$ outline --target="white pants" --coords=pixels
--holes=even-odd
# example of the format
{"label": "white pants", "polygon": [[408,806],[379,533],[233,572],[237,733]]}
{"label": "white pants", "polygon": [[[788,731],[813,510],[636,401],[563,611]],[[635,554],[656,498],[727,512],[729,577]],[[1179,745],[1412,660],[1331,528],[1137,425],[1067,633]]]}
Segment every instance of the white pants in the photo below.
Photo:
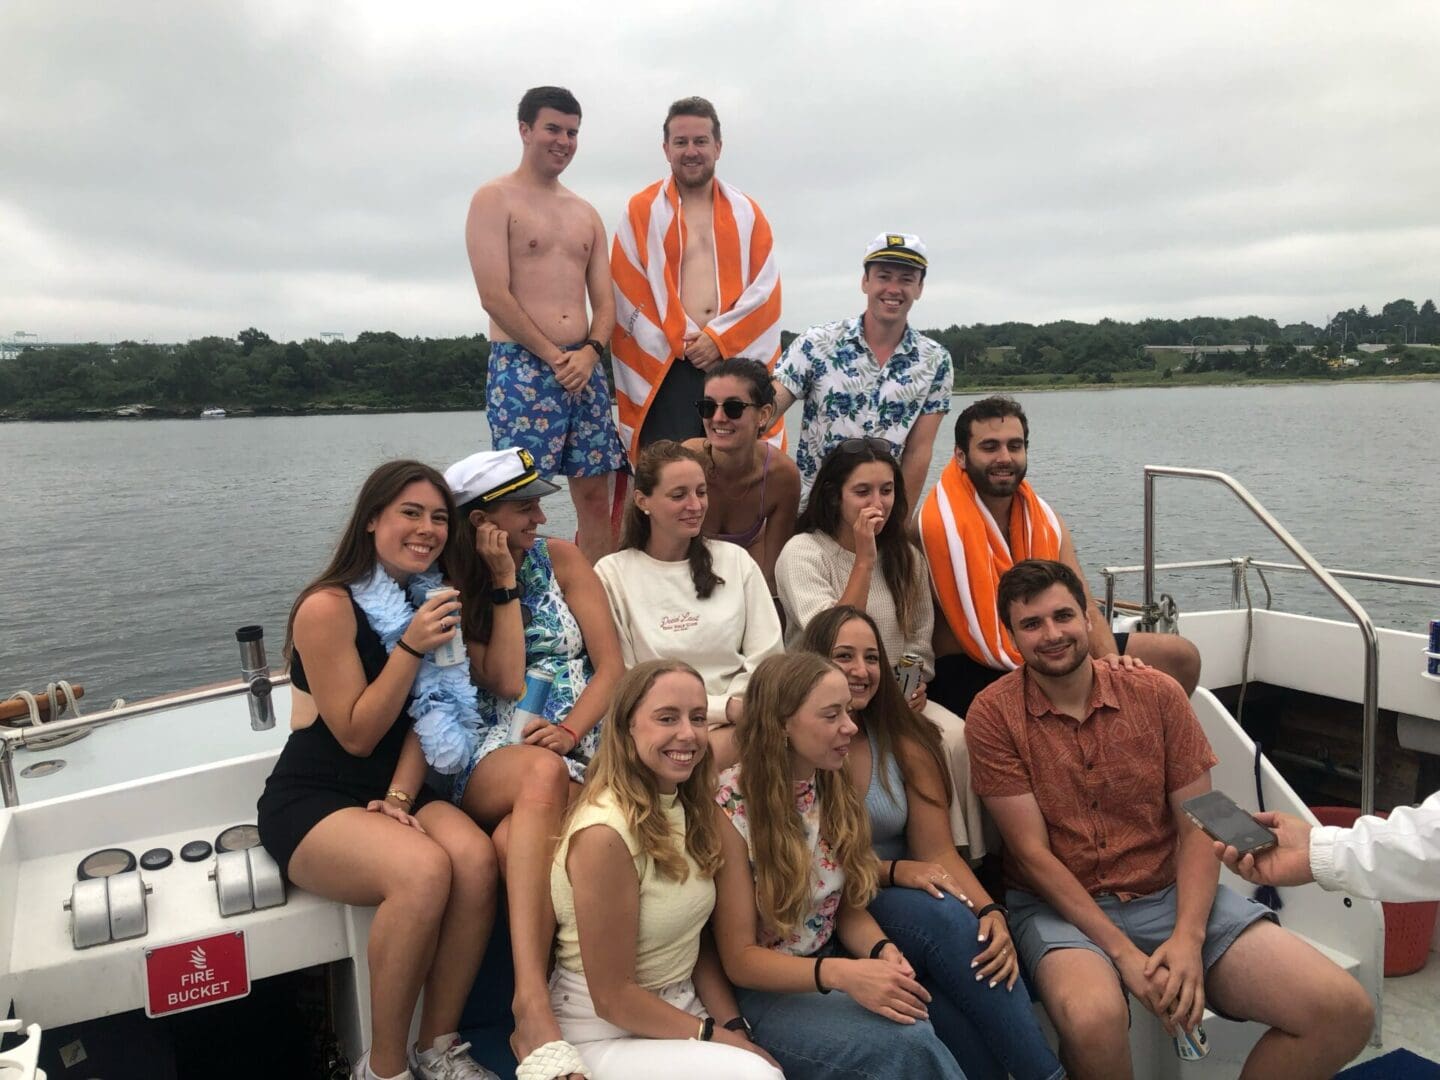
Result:
{"label": "white pants", "polygon": [[964,737],[964,720],[944,706],[933,700],[928,700],[922,714],[939,727],[954,793],[950,805],[950,819],[955,845],[968,847],[968,857],[973,862],[978,861],[988,850],[980,802],[971,785],[968,750]]}
{"label": "white pants", "polygon": [[[692,1039],[657,1039],[635,1036],[597,1016],[584,977],[556,966],[550,981],[552,1008],[564,1038],[577,1048],[593,1080],[669,1080],[678,1076],[690,1080],[783,1080],[783,1074],[759,1055],[731,1046]],[[707,1015],[689,978],[653,991],[668,1003],[696,1017],[697,1021]]]}

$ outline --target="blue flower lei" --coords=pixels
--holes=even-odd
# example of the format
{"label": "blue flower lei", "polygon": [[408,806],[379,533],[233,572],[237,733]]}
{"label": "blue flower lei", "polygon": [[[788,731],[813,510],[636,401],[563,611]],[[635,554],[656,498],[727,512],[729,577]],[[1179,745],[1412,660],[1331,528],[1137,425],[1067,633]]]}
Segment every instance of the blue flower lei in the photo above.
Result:
{"label": "blue flower lei", "polygon": [[[428,654],[421,661],[407,709],[428,763],[442,774],[456,774],[469,765],[478,747],[480,719],[476,706],[476,690],[469,677],[469,664],[438,667]],[[408,583],[408,596],[378,563],[368,580],[350,584],[350,592],[390,654],[430,589],[444,587],[441,574],[434,570],[412,576]]]}

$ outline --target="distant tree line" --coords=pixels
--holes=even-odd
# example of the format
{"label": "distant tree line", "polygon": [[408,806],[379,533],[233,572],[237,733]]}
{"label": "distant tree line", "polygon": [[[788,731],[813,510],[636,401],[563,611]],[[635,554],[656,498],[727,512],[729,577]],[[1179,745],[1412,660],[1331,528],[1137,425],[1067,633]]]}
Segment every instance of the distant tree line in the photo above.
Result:
{"label": "distant tree line", "polygon": [[[420,411],[483,408],[489,344],[483,335],[447,339],[405,338],[392,332],[363,332],[352,341],[310,339],[281,344],[253,326],[230,338],[211,336],[176,345],[134,343],[31,347],[0,362],[0,415],[41,419],[110,413],[123,406],[144,404],[164,415],[192,415],[210,405],[259,412],[365,408]],[[1334,374],[1327,361],[1373,341],[1403,356],[1397,371],[1433,366],[1434,361],[1404,354],[1405,344],[1440,345],[1440,319],[1434,302],[1400,299],[1372,314],[1364,307],[1338,312],[1324,327],[1301,322],[1285,325],[1261,317],[1079,322],[977,324],[925,331],[947,347],[955,360],[957,384],[1051,381],[1112,381],[1117,374],[1157,369],[1149,346],[1191,346],[1180,372],[1303,377]],[[1379,359],[1367,359],[1355,374],[1380,369]],[[1171,364],[1157,374],[1169,379]]]}
{"label": "distant tree line", "polygon": [[363,332],[352,341],[310,339],[282,344],[251,327],[232,338],[206,337],[178,345],[123,343],[112,345],[89,344],[28,349],[0,364],[0,409],[40,419],[142,403],[172,414],[189,414],[211,405],[267,411],[332,407],[410,410],[475,409],[483,407],[489,344],[483,336],[444,339],[404,338],[392,332]]}

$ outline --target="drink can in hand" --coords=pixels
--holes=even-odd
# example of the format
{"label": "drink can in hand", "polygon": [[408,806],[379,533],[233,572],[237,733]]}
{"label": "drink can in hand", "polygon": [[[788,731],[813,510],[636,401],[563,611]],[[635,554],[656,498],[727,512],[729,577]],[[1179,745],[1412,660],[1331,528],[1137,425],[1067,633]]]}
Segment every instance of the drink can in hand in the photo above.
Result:
{"label": "drink can in hand", "polygon": [[895,674],[904,700],[908,703],[918,688],[922,679],[922,661],[919,655],[905,652],[895,666]]}
{"label": "drink can in hand", "polygon": [[510,728],[509,741],[513,744],[522,742],[524,730],[532,720],[543,717],[545,707],[553,682],[553,673],[546,669],[535,667],[526,671],[525,692],[513,711]]}
{"label": "drink can in hand", "polygon": [[[467,662],[468,658],[460,627],[458,608],[453,617],[456,621],[454,633],[449,640],[439,645],[431,654],[432,662],[440,667],[454,666]],[[452,587],[440,587],[426,591],[425,598],[428,601],[438,595],[457,593]]]}
{"label": "drink can in hand", "polygon": [[1187,1033],[1183,1028],[1174,1037],[1175,1050],[1178,1058],[1182,1061],[1198,1061],[1204,1058],[1209,1052],[1208,1036],[1201,1025],[1197,1023],[1193,1031]]}

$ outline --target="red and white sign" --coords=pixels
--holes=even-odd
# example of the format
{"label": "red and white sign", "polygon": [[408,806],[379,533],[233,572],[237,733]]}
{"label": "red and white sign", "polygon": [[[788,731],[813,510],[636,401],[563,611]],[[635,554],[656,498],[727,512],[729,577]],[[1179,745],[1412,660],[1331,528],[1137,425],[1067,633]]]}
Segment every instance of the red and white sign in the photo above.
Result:
{"label": "red and white sign", "polygon": [[147,949],[145,956],[147,995],[146,1014],[153,1017],[181,1012],[247,996],[250,990],[246,944],[243,930]]}

